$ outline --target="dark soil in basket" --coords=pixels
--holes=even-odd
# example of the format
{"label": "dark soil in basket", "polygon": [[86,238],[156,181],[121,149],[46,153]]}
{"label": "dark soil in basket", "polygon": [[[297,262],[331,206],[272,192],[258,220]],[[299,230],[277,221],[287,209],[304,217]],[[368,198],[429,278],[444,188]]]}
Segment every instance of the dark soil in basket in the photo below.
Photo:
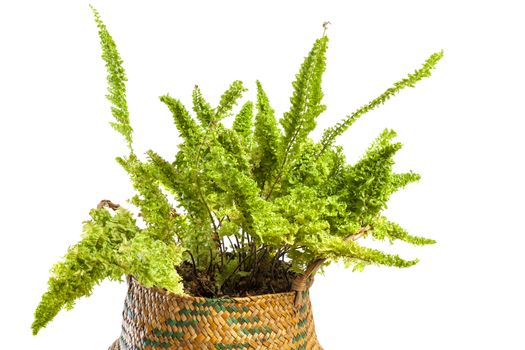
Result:
{"label": "dark soil in basket", "polygon": [[250,271],[238,270],[225,275],[227,279],[222,283],[216,280],[215,274],[208,271],[199,271],[195,269],[192,263],[186,262],[177,267],[177,271],[182,277],[185,292],[193,296],[197,296],[210,298],[230,296],[231,297],[239,297],[274,293],[289,292],[291,289],[291,283],[297,275],[289,270],[290,267],[288,263],[281,260],[275,261],[265,260],[258,263],[255,268]]}

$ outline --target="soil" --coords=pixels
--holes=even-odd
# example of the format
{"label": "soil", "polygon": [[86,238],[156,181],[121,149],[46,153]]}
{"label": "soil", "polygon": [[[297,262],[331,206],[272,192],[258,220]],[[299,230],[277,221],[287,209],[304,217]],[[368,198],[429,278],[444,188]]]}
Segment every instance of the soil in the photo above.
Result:
{"label": "soil", "polygon": [[213,275],[204,271],[195,271],[193,266],[190,262],[185,262],[177,267],[177,271],[182,278],[185,292],[193,296],[212,298],[229,296],[230,297],[240,297],[274,293],[289,292],[291,289],[291,284],[296,274],[290,271],[288,263],[279,260],[272,265],[268,261],[258,265],[256,273],[234,273],[225,283],[221,285],[215,281]]}

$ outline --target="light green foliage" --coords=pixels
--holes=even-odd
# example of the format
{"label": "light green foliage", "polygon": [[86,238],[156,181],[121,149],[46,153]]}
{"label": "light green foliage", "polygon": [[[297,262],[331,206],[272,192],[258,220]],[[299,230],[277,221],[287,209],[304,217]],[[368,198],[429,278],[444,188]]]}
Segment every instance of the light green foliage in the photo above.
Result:
{"label": "light green foliage", "polygon": [[140,281],[143,285],[152,287],[153,286],[164,288],[174,293],[183,294],[183,290],[180,277],[173,268],[182,262],[182,254],[180,246],[173,241],[168,243],[153,239],[147,229],[138,233],[133,239],[122,244],[119,248],[119,263],[127,269],[122,274],[132,275]]}
{"label": "light green foliage", "polygon": [[253,175],[259,186],[263,191],[267,180],[273,176],[280,160],[278,154],[281,142],[281,133],[277,126],[273,108],[270,105],[269,100],[263,88],[261,83],[257,80],[257,104],[256,102],[257,113],[255,119],[254,141],[255,141],[253,160]]}
{"label": "light green foliage", "polygon": [[155,170],[152,163],[144,163],[139,161],[133,154],[128,159],[120,158],[116,159],[130,175],[133,184],[135,188],[139,193],[132,198],[131,202],[141,209],[141,214],[148,227],[148,231],[152,238],[168,243],[173,242],[175,231],[175,219],[172,215],[172,208],[167,199],[156,183]]}
{"label": "light green foliage", "polygon": [[405,78],[395,83],[379,96],[350,115],[346,116],[344,120],[325,130],[321,142],[322,147],[319,154],[323,153],[332,145],[336,138],[342,134],[361,116],[381,105],[394,96],[406,87],[414,87],[417,82],[424,78],[431,76],[431,70],[434,69],[438,62],[444,55],[443,51],[440,51],[431,55],[422,66],[421,68],[410,74]]}
{"label": "light green foliage", "polygon": [[[272,273],[276,261],[287,261],[281,265],[300,275],[318,258],[327,258],[322,267],[340,258],[357,271],[371,264],[408,268],[418,262],[369,248],[356,240],[362,236],[391,242],[399,240],[416,245],[433,244],[435,240],[413,236],[381,215],[392,193],[421,177],[413,172],[397,174],[393,172],[394,156],[402,144],[393,141],[396,132],[387,129],[378,136],[359,161],[348,165],[341,146],[334,145],[335,140],[360,116],[382,104],[403,89],[428,76],[442,56],[442,52],[432,54],[422,67],[334,126],[325,130],[321,140],[317,143],[308,136],[316,128],[316,120],[325,109],[321,84],[325,66],[328,38],[324,35],[316,40],[294,80],[290,108],[279,121],[261,82],[256,82],[256,101],[243,103],[237,112],[236,107],[246,90],[241,81],[234,81],[222,95],[216,108],[212,108],[197,85],[192,93],[193,109],[187,109],[180,101],[166,94],[160,98],[172,114],[175,126],[181,138],[175,158],[168,161],[150,149],[144,162],[131,151],[131,134],[125,97],[125,75],[115,45],[94,9],[107,69],[112,112],[117,122],[111,124],[128,140],[130,155],[116,159],[129,174],[136,192],[131,201],[140,211],[145,227],[139,229],[130,213],[121,208],[113,216],[105,209],[92,209],[92,220],[85,222],[83,239],[70,249],[62,261],[53,267],[49,287],[35,313],[34,333],[47,324],[62,307],[70,308],[76,299],[90,294],[94,285],[105,279],[119,280],[129,273],[145,285],[162,287],[178,293],[183,292],[175,266],[191,266],[193,279],[203,285],[201,291],[212,296],[222,296],[225,290],[235,291],[241,282],[253,287],[262,264],[270,262],[265,271]],[[234,115],[232,128],[225,127],[223,119]]]}
{"label": "light green foliage", "polygon": [[132,199],[132,203],[140,207],[142,217],[147,225],[145,229],[139,229],[130,212],[120,207],[113,216],[105,208],[93,209],[90,213],[92,219],[84,223],[82,240],[68,250],[62,261],[53,266],[47,289],[35,312],[35,319],[32,326],[33,334],[37,334],[39,330],[52,320],[61,309],[72,309],[75,299],[90,295],[94,286],[105,279],[120,281],[123,275],[132,275],[145,285],[162,287],[174,292],[183,293],[181,279],[173,267],[181,263],[183,249],[176,241],[176,232],[182,232],[185,225],[183,218],[172,215],[172,209],[165,196],[157,185],[157,168],[153,168],[153,163],[142,162],[134,155],[132,147],[132,129],[130,125],[125,92],[126,75],[114,42],[96,10],[92,7],[97,26],[108,73],[108,99],[112,105],[112,113],[117,122],[110,123],[127,141],[130,153],[129,157],[120,157],[116,159],[129,173],[133,184],[138,193]]}
{"label": "light green foliage", "polygon": [[232,155],[234,159],[235,165],[241,171],[246,174],[250,174],[249,154],[243,146],[242,143],[242,136],[238,134],[235,130],[225,128],[219,125],[218,140],[221,145],[227,153]]}
{"label": "light green foliage", "polygon": [[225,93],[221,97],[220,103],[216,109],[216,113],[214,119],[215,122],[220,120],[228,116],[232,109],[237,103],[238,100],[246,90],[243,86],[243,83],[240,81],[234,81]]}
{"label": "light green foliage", "polygon": [[373,264],[403,268],[415,265],[420,260],[405,260],[396,255],[387,254],[380,251],[359,245],[358,243],[351,240],[344,240],[338,237],[330,237],[325,237],[320,248],[324,257],[329,257],[333,259],[343,258],[343,259],[347,265],[361,265],[357,268],[361,270],[363,266]]}
{"label": "light green foliage", "polygon": [[71,309],[76,299],[84,296],[88,296],[92,293],[93,287],[105,279],[120,281],[123,275],[133,275],[146,285],[156,285],[178,293],[182,292],[180,279],[172,267],[180,262],[181,248],[173,242],[169,244],[154,239],[147,230],[142,230],[138,227],[131,213],[120,207],[113,216],[106,208],[90,210],[91,220],[84,221],[82,240],[70,248],[61,261],[52,267],[48,290],[43,296],[35,312],[35,320],[32,326],[34,335],[50,321],[62,308]]}
{"label": "light green foliage", "polygon": [[233,125],[233,130],[243,137],[244,140],[248,142],[253,133],[252,126],[253,128],[253,104],[251,101],[247,101],[242,107],[240,111],[235,118]]}
{"label": "light green foliage", "polygon": [[[160,100],[166,104],[171,112],[172,112],[174,121],[182,137],[189,145],[194,147],[199,144],[202,137],[202,130],[199,126],[189,114],[187,110],[179,100],[173,98],[168,95],[160,96]],[[198,109],[201,113],[201,118],[205,118],[202,112],[202,109]]]}
{"label": "light green foliage", "polygon": [[[214,112],[210,105],[205,100],[199,87],[196,85],[193,92],[192,96],[193,104],[193,110],[201,123],[205,125],[209,124],[213,118]],[[171,107],[170,109],[174,114],[175,112]]]}
{"label": "light green foliage", "polygon": [[300,153],[301,147],[306,140],[310,132],[314,130],[316,125],[316,119],[327,107],[321,104],[323,93],[321,87],[322,76],[325,70],[325,63],[328,38],[324,36],[315,42],[311,50],[301,66],[299,73],[296,76],[296,80],[292,83],[294,90],[293,95],[290,99],[291,105],[290,110],[286,112],[280,122],[284,129],[284,136],[281,144],[283,148],[282,153],[283,163],[281,167],[285,166],[287,161],[293,161],[296,154]]}
{"label": "light green foliage", "polygon": [[397,224],[390,221],[384,217],[380,216],[373,220],[372,225],[373,229],[370,234],[375,239],[380,240],[384,240],[388,239],[392,243],[396,240],[400,240],[415,245],[420,245],[433,244],[437,242],[432,239],[414,236],[411,235],[405,230]]}
{"label": "light green foliage", "polygon": [[132,152],[132,128],[129,119],[129,115],[126,98],[126,89],[125,82],[127,79],[125,72],[122,66],[123,62],[117,50],[115,42],[107,30],[105,25],[100,18],[98,11],[90,5],[93,12],[98,29],[102,48],[102,57],[106,63],[106,68],[108,72],[107,80],[108,84],[108,95],[105,95],[112,105],[111,110],[116,122],[111,122],[110,125],[124,137],[131,152]]}
{"label": "light green foliage", "polygon": [[396,136],[395,131],[386,129],[382,132],[380,136],[376,139],[367,151],[362,159],[357,162],[354,166],[347,168],[346,173],[342,179],[342,198],[347,205],[350,215],[358,222],[366,224],[384,208],[391,194],[408,182],[420,180],[417,174],[404,177],[404,181],[400,181],[400,176],[393,177],[392,170],[394,154],[402,147],[401,143],[391,143],[392,138]]}

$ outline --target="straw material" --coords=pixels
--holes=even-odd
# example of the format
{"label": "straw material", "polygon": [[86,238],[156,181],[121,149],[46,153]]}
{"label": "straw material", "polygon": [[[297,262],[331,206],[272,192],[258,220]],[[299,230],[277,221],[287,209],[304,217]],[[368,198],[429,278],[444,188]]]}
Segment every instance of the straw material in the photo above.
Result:
{"label": "straw material", "polygon": [[[134,278],[128,277],[129,290],[124,305],[122,331],[120,338],[116,340],[109,350],[200,349],[237,349],[322,350],[316,336],[308,289],[301,292],[279,293],[245,297],[212,299],[208,298],[176,295],[157,288],[148,288],[140,285]],[[294,305],[296,293],[301,293],[298,304]]]}

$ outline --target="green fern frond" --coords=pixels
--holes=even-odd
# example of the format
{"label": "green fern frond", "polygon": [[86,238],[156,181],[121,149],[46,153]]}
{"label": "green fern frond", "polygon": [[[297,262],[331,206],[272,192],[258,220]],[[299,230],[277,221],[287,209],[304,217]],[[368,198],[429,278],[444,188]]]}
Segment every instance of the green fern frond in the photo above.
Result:
{"label": "green fern frond", "polygon": [[250,172],[250,160],[249,155],[246,151],[243,144],[240,136],[234,129],[230,129],[220,126],[217,138],[218,142],[222,145],[226,152],[228,154],[236,160],[236,167],[242,172],[248,175]]}
{"label": "green fern frond", "polygon": [[102,57],[106,63],[106,68],[108,72],[107,80],[108,84],[108,93],[107,98],[112,105],[111,110],[116,122],[110,122],[110,125],[125,138],[130,152],[133,153],[132,142],[132,128],[130,124],[128,108],[126,98],[126,87],[125,82],[127,79],[125,71],[122,65],[123,63],[114,41],[109,33],[98,12],[94,7],[90,5],[96,21],[99,32],[100,41],[102,48]]}
{"label": "green fern frond", "polygon": [[385,129],[376,139],[365,153],[365,154],[354,166],[350,167],[348,172],[345,177],[345,192],[342,197],[346,202],[351,216],[366,223],[385,207],[391,193],[389,189],[391,182],[392,167],[394,163],[393,158],[394,154],[402,147],[402,143],[393,143],[389,142],[397,135],[393,130]]}
{"label": "green fern frond", "polygon": [[191,146],[198,146],[203,136],[203,131],[202,129],[191,116],[187,110],[184,106],[179,100],[175,99],[168,95],[160,96],[160,100],[166,104],[171,112],[172,112],[175,124],[180,134],[186,143]]}
{"label": "green fern frond", "polygon": [[407,87],[414,87],[417,82],[424,78],[431,76],[431,70],[435,68],[438,62],[443,56],[443,51],[440,51],[431,55],[425,62],[420,69],[416,70],[413,74],[410,74],[405,78],[395,83],[381,95],[359,109],[335,125],[326,129],[320,142],[322,146],[320,151],[318,157],[322,154],[332,145],[336,138],[345,132],[359,117],[384,103],[403,89]]}
{"label": "green fern frond", "polygon": [[255,126],[254,135],[255,147],[253,159],[253,174],[261,190],[264,190],[264,186],[273,174],[277,166],[279,160],[278,156],[280,144],[281,133],[277,125],[273,109],[270,105],[269,99],[264,90],[261,83],[257,80],[257,100],[256,105],[257,111],[255,119]]}
{"label": "green fern frond", "polygon": [[193,105],[193,109],[202,126],[206,128],[209,124],[213,118],[214,112],[209,103],[205,100],[199,87],[196,85],[194,88],[192,95]]}
{"label": "green fern frond", "polygon": [[404,187],[410,183],[417,182],[421,179],[420,175],[411,171],[410,172],[397,174],[392,174],[390,180],[390,191],[388,191],[392,194],[400,189],[404,188]]}
{"label": "green fern frond", "polygon": [[247,101],[241,108],[240,112],[236,116],[233,123],[233,129],[246,140],[249,140],[253,133],[253,102]]}
{"label": "green fern frond", "polygon": [[[191,218],[202,221],[207,220],[207,214],[206,209],[196,192],[195,188],[196,184],[191,181],[193,174],[190,167],[181,162],[181,157],[179,157],[178,162],[174,163],[169,162],[153,151],[149,150],[147,154],[150,160],[150,168],[152,177],[166,190],[172,194],[179,205],[191,214]],[[181,232],[177,232],[177,236],[180,236]]]}
{"label": "green fern frond", "polygon": [[149,149],[146,153],[150,159],[151,169],[153,175],[167,191],[177,196],[179,195],[180,188],[184,186],[183,181],[180,181],[181,175],[177,170],[174,165],[163,158],[159,154]]}
{"label": "green fern frond", "polygon": [[323,95],[321,87],[322,78],[325,68],[326,53],[328,38],[324,36],[315,42],[311,50],[301,66],[299,73],[296,75],[296,79],[293,83],[294,93],[290,99],[291,107],[289,111],[285,113],[280,122],[284,130],[284,135],[281,136],[278,153],[278,164],[275,166],[276,170],[276,174],[270,181],[269,189],[265,197],[270,198],[276,187],[282,186],[283,178],[287,176],[288,171],[293,162],[304,153],[302,149],[307,140],[309,133],[316,128],[316,119],[326,108],[321,102]]}
{"label": "green fern frond", "polygon": [[321,39],[317,39],[308,55],[305,59],[292,85],[294,89],[293,95],[290,99],[291,105],[290,110],[284,114],[280,122],[284,130],[284,134],[282,142],[282,159],[289,157],[287,152],[295,153],[306,139],[310,132],[314,130],[316,125],[316,119],[327,107],[321,104],[323,93],[321,88],[322,76],[325,70],[326,53],[328,40],[328,37],[324,36]]}
{"label": "green fern frond", "polygon": [[[139,259],[144,247],[150,247],[148,254],[156,249],[162,251],[161,242],[155,243],[149,235],[142,237],[140,242],[131,243],[140,233],[132,214],[121,206],[113,216],[106,208],[92,209],[90,213],[92,219],[84,222],[82,240],[74,246],[70,247],[61,262],[54,265],[51,271],[52,275],[48,283],[49,287],[42,299],[35,312],[35,319],[32,326],[33,334],[37,334],[39,330],[47,325],[61,309],[71,309],[75,301],[81,297],[91,295],[93,288],[103,280],[108,279],[120,281],[123,275],[141,271],[139,281],[147,282],[153,280],[158,280],[157,286],[176,291],[181,291],[180,279],[174,269],[158,269],[156,264],[163,260],[156,257],[147,261]],[[178,261],[182,254],[179,248],[172,247],[168,249],[172,256],[163,258],[174,262]],[[130,249],[124,248],[129,245]]]}
{"label": "green fern frond", "polygon": [[224,118],[228,116],[232,109],[237,103],[238,99],[242,96],[243,92],[248,91],[243,86],[242,82],[237,80],[232,83],[229,88],[225,91],[221,97],[220,102],[216,109],[215,108],[216,112],[214,118],[215,121],[219,121]]}
{"label": "green fern frond", "polygon": [[384,240],[388,239],[391,243],[395,240],[400,240],[411,244],[420,246],[423,245],[434,244],[437,242],[432,239],[410,235],[406,230],[396,223],[390,221],[382,216],[377,217],[371,224],[373,228],[371,232],[372,237],[379,240]]}
{"label": "green fern frond", "polygon": [[93,288],[105,279],[121,281],[123,275],[134,275],[142,284],[151,285],[154,281],[156,286],[167,289],[174,292],[183,293],[180,278],[173,268],[173,263],[179,263],[182,255],[181,249],[172,242],[167,244],[163,242],[154,240],[149,233],[144,233],[137,227],[133,214],[121,207],[113,215],[105,208],[92,209],[90,213],[91,219],[84,222],[82,240],[70,248],[61,261],[53,266],[48,284],[48,291],[43,295],[42,299],[35,312],[35,319],[32,325],[33,334],[37,334],[41,328],[45,327],[62,309],[72,310],[75,300],[92,294]]}
{"label": "green fern frond", "polygon": [[184,292],[181,278],[173,267],[181,264],[182,260],[183,249],[173,241],[169,242],[165,242],[153,239],[151,234],[146,230],[138,233],[131,240],[123,242],[118,249],[118,265],[125,266],[126,274],[131,275],[147,287],[158,287],[167,289],[168,291],[182,295]]}
{"label": "green fern frond", "polygon": [[174,219],[172,216],[172,207],[168,201],[165,194],[160,190],[155,180],[155,170],[150,163],[146,163],[140,162],[136,157],[132,156],[127,159],[118,157],[117,160],[124,168],[130,176],[134,187],[139,193],[132,198],[132,203],[140,208],[142,217],[148,225],[152,238],[160,240],[166,243],[173,241],[174,237]]}
{"label": "green fern frond", "polygon": [[210,180],[233,199],[234,204],[236,208],[242,216],[242,227],[251,237],[261,243],[263,242],[276,245],[283,244],[290,241],[290,223],[279,214],[275,209],[273,204],[261,198],[259,194],[259,189],[257,184],[253,178],[237,169],[234,165],[227,160],[232,158],[228,156],[226,150],[221,146],[214,146],[210,152],[210,156],[209,168],[205,168]]}
{"label": "green fern frond", "polygon": [[414,265],[418,263],[419,259],[410,260],[406,260],[395,254],[387,254],[375,249],[361,246],[357,242],[350,240],[344,240],[338,237],[332,237],[321,244],[324,256],[334,259],[353,259],[361,261],[368,265],[370,264],[388,266],[402,268],[406,268]]}

